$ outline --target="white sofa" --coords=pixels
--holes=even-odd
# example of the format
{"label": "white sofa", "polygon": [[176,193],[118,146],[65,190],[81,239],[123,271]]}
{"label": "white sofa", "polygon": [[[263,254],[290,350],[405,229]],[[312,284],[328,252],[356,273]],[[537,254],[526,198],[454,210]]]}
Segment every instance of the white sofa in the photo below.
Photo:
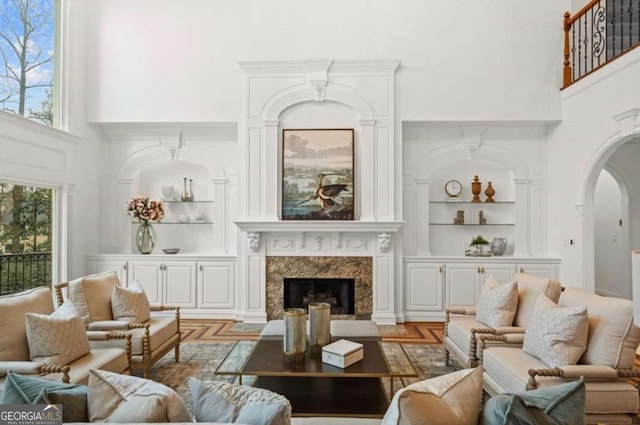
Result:
{"label": "white sofa", "polygon": [[628,381],[632,377],[640,377],[640,371],[633,370],[637,347],[640,342],[640,329],[633,324],[633,305],[631,301],[618,298],[604,297],[576,288],[565,288],[558,301],[558,306],[586,306],[588,317],[589,327],[586,351],[582,355],[576,365],[551,368],[537,358],[527,353],[518,347],[504,345],[501,341],[493,342],[497,338],[493,335],[484,336],[479,340],[480,356],[484,369],[484,389],[491,395],[518,392],[530,389],[548,387],[584,376],[586,384],[586,414],[589,423],[631,423],[640,408],[638,389]]}

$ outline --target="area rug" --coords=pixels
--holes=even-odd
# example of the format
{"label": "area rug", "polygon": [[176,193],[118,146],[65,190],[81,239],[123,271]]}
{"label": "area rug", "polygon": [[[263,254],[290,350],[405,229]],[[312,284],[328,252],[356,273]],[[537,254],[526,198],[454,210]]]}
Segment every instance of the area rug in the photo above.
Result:
{"label": "area rug", "polygon": [[[236,377],[215,375],[214,371],[234,345],[234,342],[198,343],[192,342],[181,345],[180,363],[175,362],[173,350],[154,365],[152,372],[152,379],[173,388],[183,399],[191,410],[191,398],[188,387],[187,380],[190,376],[203,380],[222,380],[228,382],[236,382]],[[420,344],[392,344],[398,349],[402,346],[419,376],[415,378],[395,378],[394,383],[394,391],[419,380],[442,375],[457,370],[454,366],[445,366],[442,345]],[[388,358],[391,368],[406,368],[407,364],[400,364],[403,356],[395,357],[392,350]],[[252,380],[248,377],[243,377],[243,384],[251,384]],[[384,383],[389,396],[389,380],[385,378]]]}

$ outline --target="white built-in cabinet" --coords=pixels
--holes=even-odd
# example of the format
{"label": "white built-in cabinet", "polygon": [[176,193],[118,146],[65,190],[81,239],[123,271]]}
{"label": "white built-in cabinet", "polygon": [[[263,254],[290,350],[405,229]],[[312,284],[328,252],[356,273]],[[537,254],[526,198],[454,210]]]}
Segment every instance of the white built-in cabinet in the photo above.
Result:
{"label": "white built-in cabinet", "polygon": [[89,256],[89,272],[94,273],[116,271],[123,285],[135,280],[142,285],[151,304],[179,305],[184,316],[202,317],[235,318],[237,310],[236,299],[236,262],[234,257],[226,257],[150,255],[134,255],[107,254]]}
{"label": "white built-in cabinet", "polygon": [[481,288],[490,275],[501,282],[506,282],[512,279],[515,273],[524,272],[551,279],[558,279],[560,260],[551,258],[533,258],[495,257],[484,259],[473,258],[437,257],[423,257],[419,258],[404,258],[404,285],[405,319],[409,321],[434,320],[442,320],[446,307],[467,306],[476,305]]}

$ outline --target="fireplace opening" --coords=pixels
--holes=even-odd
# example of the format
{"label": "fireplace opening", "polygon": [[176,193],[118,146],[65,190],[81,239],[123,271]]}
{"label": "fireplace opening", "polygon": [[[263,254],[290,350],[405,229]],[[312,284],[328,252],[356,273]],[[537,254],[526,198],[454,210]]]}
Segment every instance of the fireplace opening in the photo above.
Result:
{"label": "fireplace opening", "polygon": [[351,278],[284,278],[284,308],[302,308],[307,309],[309,304],[315,302],[325,302],[331,304],[331,314],[342,315],[346,315],[355,314],[355,280]]}

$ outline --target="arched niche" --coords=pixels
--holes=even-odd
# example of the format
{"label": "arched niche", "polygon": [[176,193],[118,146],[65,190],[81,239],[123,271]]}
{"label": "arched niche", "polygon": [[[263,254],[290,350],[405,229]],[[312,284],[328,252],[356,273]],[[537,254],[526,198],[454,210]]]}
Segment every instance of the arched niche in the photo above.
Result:
{"label": "arched niche", "polygon": [[[531,232],[530,213],[530,197],[531,183],[530,172],[525,160],[512,150],[485,143],[481,145],[471,146],[460,143],[452,146],[441,147],[425,154],[417,163],[414,170],[410,170],[414,176],[414,184],[405,195],[410,197],[414,207],[415,250],[417,255],[462,255],[464,246],[472,233],[482,233],[486,237],[507,237],[508,241],[507,255],[526,257],[531,255],[529,236]],[[500,205],[471,204],[460,204],[459,210],[468,210],[473,218],[482,210],[488,223],[501,224],[494,226],[444,227],[440,224],[447,220],[453,221],[452,206],[442,207],[438,204],[447,198],[444,188],[445,183],[452,179],[458,180],[463,186],[463,199],[468,202],[471,198],[471,183],[476,174],[482,183],[481,200],[486,199],[484,193],[490,181],[496,192],[494,199]]]}

